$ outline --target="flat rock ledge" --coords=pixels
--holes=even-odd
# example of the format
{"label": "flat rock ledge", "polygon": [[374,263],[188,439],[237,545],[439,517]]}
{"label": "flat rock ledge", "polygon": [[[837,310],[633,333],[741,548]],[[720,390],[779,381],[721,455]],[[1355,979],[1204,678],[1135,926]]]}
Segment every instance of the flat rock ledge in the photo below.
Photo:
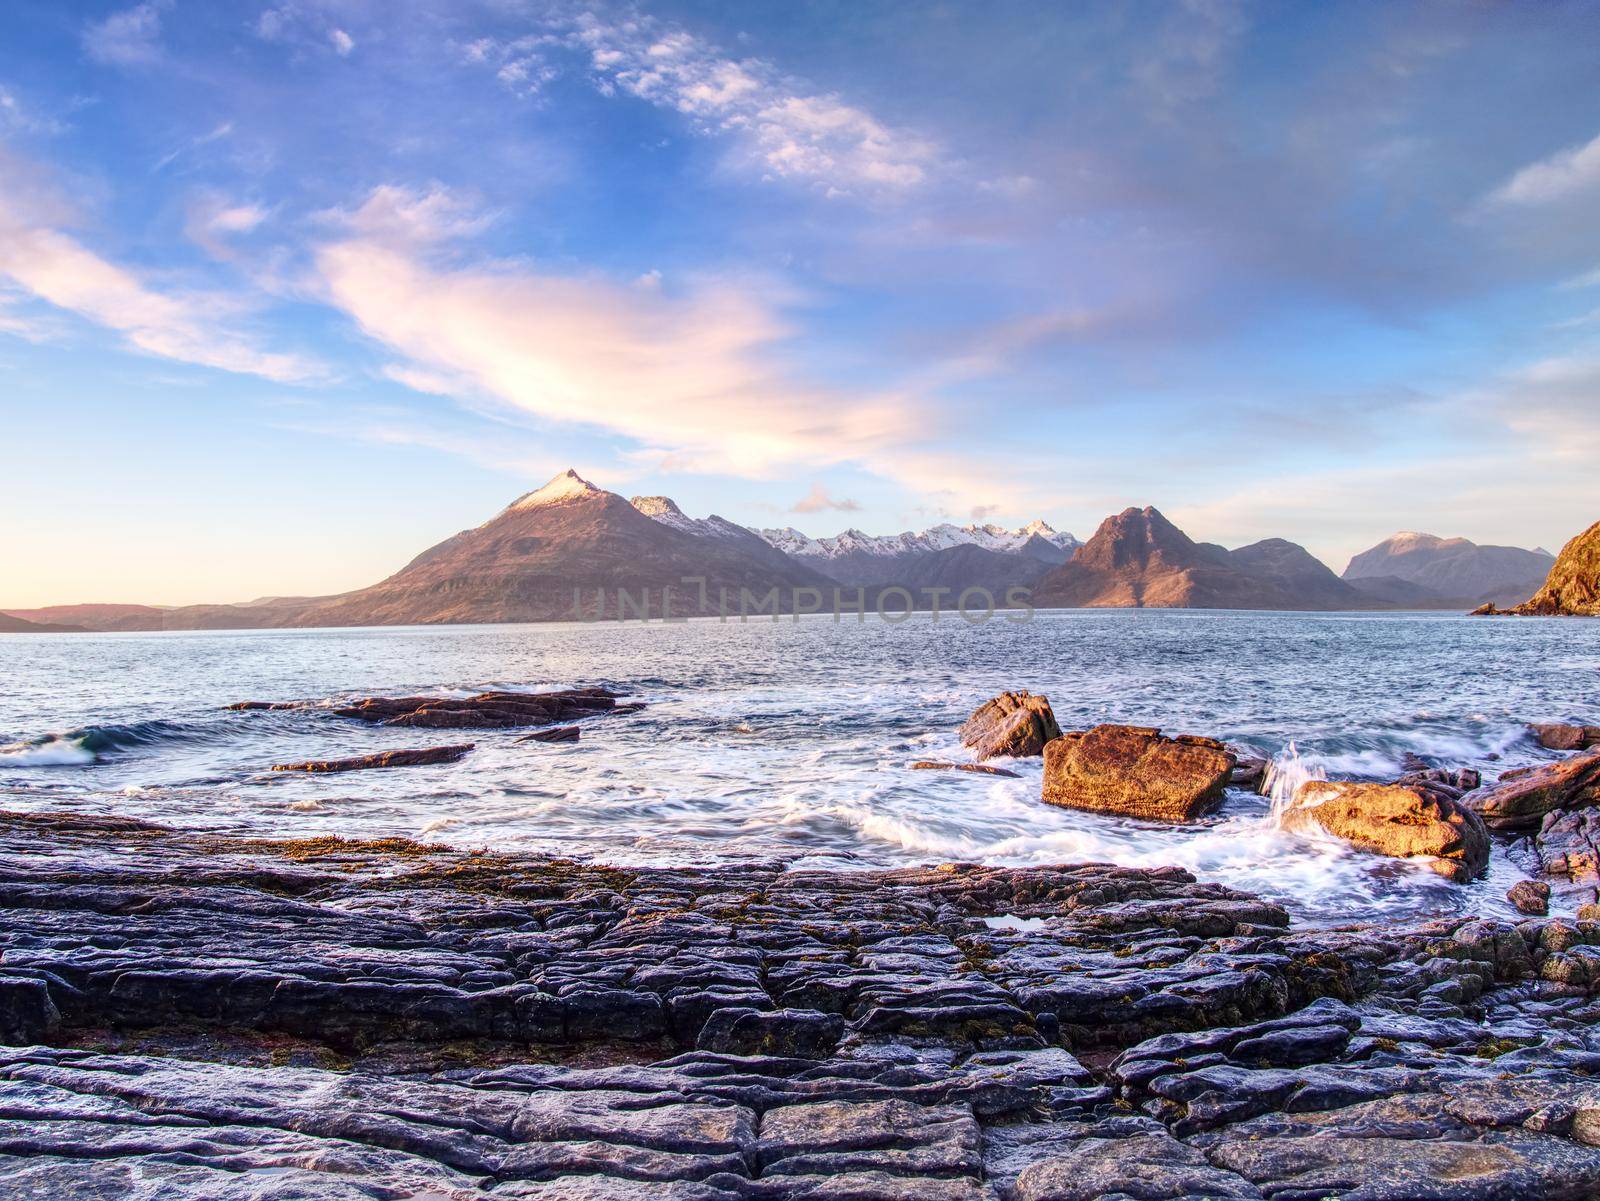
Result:
{"label": "flat rock ledge", "polygon": [[1516,923],[1455,919],[1398,927],[1292,928],[1281,907],[1170,868],[945,866],[842,874],[737,864],[699,870],[623,869],[421,846],[407,841],[258,843],[174,831],[117,818],[0,816],[0,1195],[59,1199],[536,1198],[546,1201],[1088,1201],[1092,1198],[1592,1198],[1600,1189],[1600,926],[1554,919]]}

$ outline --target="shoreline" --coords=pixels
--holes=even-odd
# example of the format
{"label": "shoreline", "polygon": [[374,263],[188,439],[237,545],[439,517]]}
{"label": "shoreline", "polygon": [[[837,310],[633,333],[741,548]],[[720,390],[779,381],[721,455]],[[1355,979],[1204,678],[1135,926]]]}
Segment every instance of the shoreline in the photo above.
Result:
{"label": "shoreline", "polygon": [[30,1120],[0,1126],[0,1176],[63,1197],[122,1178],[176,1197],[394,1196],[588,1198],[933,1198],[1044,1201],[1134,1189],[1156,1169],[1182,1193],[1392,1196],[1409,1179],[1438,1196],[1588,1196],[1600,1185],[1600,923],[1453,919],[1301,929],[1277,906],[1171,868],[946,866],[848,872],[791,871],[752,865],[673,869],[600,867],[534,855],[473,854],[401,840],[270,842],[167,829],[128,818],[0,814],[0,1018],[0,1098]]}

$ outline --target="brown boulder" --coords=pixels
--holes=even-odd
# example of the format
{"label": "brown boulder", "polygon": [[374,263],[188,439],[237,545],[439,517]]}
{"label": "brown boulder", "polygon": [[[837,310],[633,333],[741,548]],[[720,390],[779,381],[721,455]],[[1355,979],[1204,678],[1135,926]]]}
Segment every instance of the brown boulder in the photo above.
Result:
{"label": "brown boulder", "polygon": [[1483,819],[1490,828],[1498,830],[1530,830],[1537,827],[1548,812],[1600,805],[1600,745],[1556,763],[1504,772],[1496,784],[1472,792],[1464,799]]}
{"label": "brown boulder", "polygon": [[1235,758],[1219,741],[1187,735],[1167,739],[1155,728],[1103,724],[1083,733],[1067,734],[1050,742],[1045,749],[1043,801],[1065,807],[1167,821],[1187,821],[1220,802],[1235,765]]}
{"label": "brown boulder", "polygon": [[1507,893],[1507,899],[1521,913],[1534,916],[1545,916],[1548,912],[1551,889],[1548,884],[1524,879],[1512,886]]}
{"label": "brown boulder", "polygon": [[961,727],[959,733],[962,743],[972,749],[978,761],[1000,756],[1025,757],[1042,754],[1047,743],[1062,735],[1047,697],[1019,691],[1002,693],[979,706]]}
{"label": "brown boulder", "polygon": [[1487,831],[1479,815],[1442,791],[1388,784],[1312,780],[1300,785],[1280,821],[1284,830],[1306,832],[1321,830],[1359,848],[1392,857],[1427,859],[1430,869],[1459,883],[1476,878],[1486,870],[1490,848]]}
{"label": "brown boulder", "polygon": [[474,743],[418,749],[397,750],[344,759],[312,761],[272,766],[272,772],[336,773],[352,771],[457,762],[474,748]]}
{"label": "brown boulder", "polygon": [[1582,724],[1552,723],[1530,723],[1528,728],[1540,745],[1550,750],[1569,751],[1583,750],[1600,744],[1600,726]]}

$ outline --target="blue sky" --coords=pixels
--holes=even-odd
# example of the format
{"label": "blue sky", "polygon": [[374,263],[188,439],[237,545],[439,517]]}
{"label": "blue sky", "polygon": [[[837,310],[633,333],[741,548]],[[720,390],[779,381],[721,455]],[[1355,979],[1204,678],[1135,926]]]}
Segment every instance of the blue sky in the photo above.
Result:
{"label": "blue sky", "polygon": [[1600,512],[1600,5],[870,3],[591,5],[490,0],[150,0],[139,5],[10,0],[0,17],[0,494],[8,522],[0,602],[195,601],[334,591],[371,582],[569,465],[613,491],[672,494],[689,513],[823,533],[1041,517],[1085,537],[1109,511],[1152,502],[1198,538],[1234,545],[1273,535],[1299,540],[1333,565],[1399,528],[1553,548]]}

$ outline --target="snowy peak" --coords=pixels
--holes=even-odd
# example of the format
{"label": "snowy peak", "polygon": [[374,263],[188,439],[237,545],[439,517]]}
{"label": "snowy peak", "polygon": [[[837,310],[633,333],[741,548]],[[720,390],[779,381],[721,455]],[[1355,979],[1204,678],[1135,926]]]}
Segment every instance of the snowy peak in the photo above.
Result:
{"label": "snowy peak", "polygon": [[508,506],[508,511],[519,511],[569,503],[593,496],[604,495],[604,491],[581,477],[571,468],[554,477],[541,488],[525,494]]}
{"label": "snowy peak", "polygon": [[1006,553],[1016,553],[1035,536],[1065,550],[1073,549],[1080,544],[1072,535],[1059,533],[1041,519],[1014,530],[991,524],[959,526],[946,522],[920,532],[907,531],[896,535],[874,536],[853,528],[832,537],[813,539],[792,528],[756,530],[769,544],[789,554],[832,559],[858,554],[886,557],[942,550],[965,545],[974,545],[987,550]]}
{"label": "snowy peak", "polygon": [[674,501],[664,496],[636,496],[631,499],[630,504],[641,513],[665,525],[689,532],[699,532],[696,527],[701,524],[685,515]]}

